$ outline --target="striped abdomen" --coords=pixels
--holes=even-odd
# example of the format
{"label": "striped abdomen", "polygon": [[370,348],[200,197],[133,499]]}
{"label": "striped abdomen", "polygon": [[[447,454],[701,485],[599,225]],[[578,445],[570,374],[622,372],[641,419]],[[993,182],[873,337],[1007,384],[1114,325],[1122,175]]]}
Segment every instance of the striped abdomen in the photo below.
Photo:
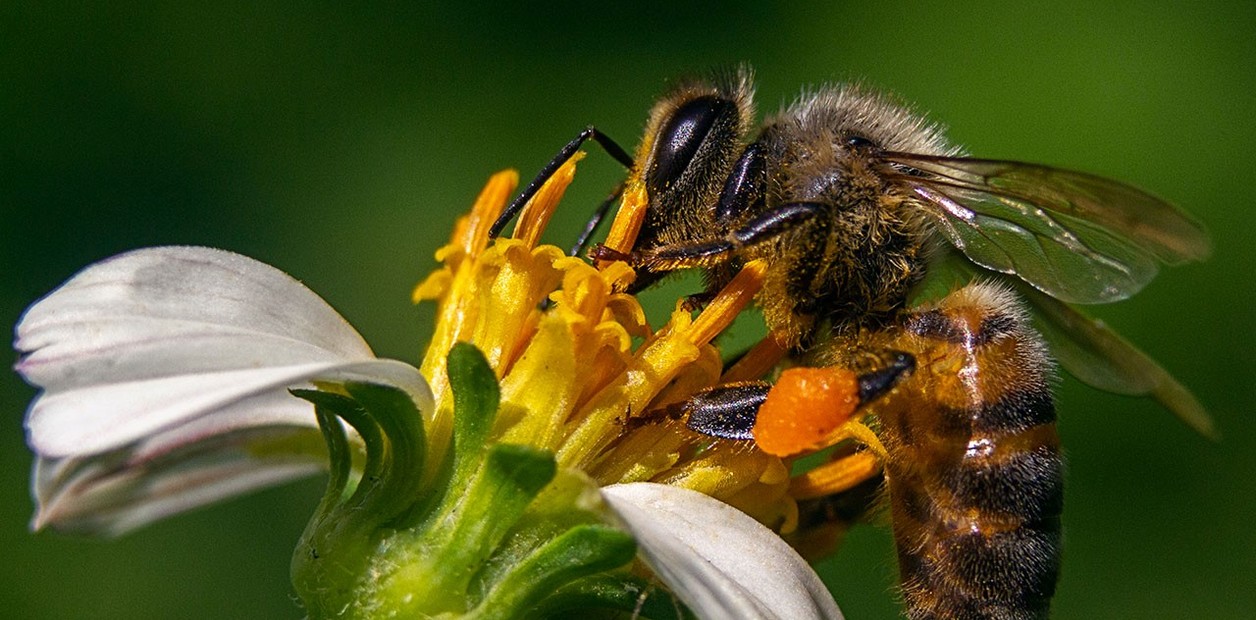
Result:
{"label": "striped abdomen", "polygon": [[937,308],[909,314],[891,346],[916,355],[918,371],[876,410],[889,457],[886,469],[903,592],[911,618],[1046,618],[1058,576],[1062,498],[1062,466],[1049,381],[1052,366],[1040,337],[1025,324],[1025,317],[1013,295],[992,285],[972,285],[947,297]]}

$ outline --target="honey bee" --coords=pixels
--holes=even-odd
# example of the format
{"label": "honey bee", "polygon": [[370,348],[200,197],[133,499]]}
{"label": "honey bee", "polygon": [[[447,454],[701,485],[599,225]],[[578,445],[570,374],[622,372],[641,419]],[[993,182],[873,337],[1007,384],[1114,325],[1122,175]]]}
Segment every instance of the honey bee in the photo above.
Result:
{"label": "honey bee", "polygon": [[[1059,571],[1063,468],[1051,388],[1053,350],[1068,371],[1103,390],[1152,396],[1198,431],[1211,434],[1211,420],[1191,394],[1137,349],[1069,305],[1120,301],[1137,292],[1153,278],[1159,266],[1206,258],[1209,240],[1201,226],[1172,205],[1128,185],[1082,173],[1025,163],[972,158],[946,140],[940,127],[888,96],[857,85],[825,86],[810,92],[764,123],[751,140],[755,119],[751,74],[746,70],[679,83],[655,103],[635,158],[591,127],[571,142],[501,217],[495,231],[585,139],[596,139],[631,170],[625,187],[643,187],[648,203],[640,232],[630,252],[594,247],[593,258],[626,261],[637,271],[636,290],[677,269],[702,268],[709,294],[725,286],[749,260],[766,261],[763,285],[756,298],[772,338],[797,371],[822,370],[848,409],[834,414],[812,379],[788,382],[744,381],[710,388],[683,405],[690,428],[718,438],[753,441],[764,450],[782,457],[851,439],[863,449],[838,451],[802,501],[804,523],[838,519],[834,501],[879,474],[887,491],[907,614],[911,618],[1045,618]],[[812,424],[813,410],[832,419]],[[882,467],[867,467],[870,453]]]}

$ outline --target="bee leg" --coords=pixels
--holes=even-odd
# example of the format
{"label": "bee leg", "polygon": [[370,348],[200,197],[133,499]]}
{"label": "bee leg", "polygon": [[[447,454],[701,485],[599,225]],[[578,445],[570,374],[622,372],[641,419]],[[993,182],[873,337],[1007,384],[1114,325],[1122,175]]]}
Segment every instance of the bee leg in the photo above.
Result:
{"label": "bee leg", "polygon": [[766,399],[772,385],[762,381],[743,382],[721,385],[699,392],[684,404],[684,411],[687,415],[686,425],[692,430],[713,437],[736,440],[750,440],[759,408]]}
{"label": "bee leg", "polygon": [[[643,268],[636,264],[638,253],[620,251],[600,243],[596,243],[588,250],[587,257],[596,263],[621,261],[633,266],[636,274],[635,280],[621,291],[617,290],[616,292],[625,292],[631,294],[635,294],[648,288],[660,280],[667,274],[663,271],[654,271]],[[692,306],[687,299],[686,304],[688,310],[691,311],[703,305]],[[709,291],[713,297],[716,292]]]}
{"label": "bee leg", "polygon": [[844,492],[881,473],[883,459],[872,450],[862,450],[851,453],[838,455],[828,462],[807,471],[792,478],[790,482],[790,495],[798,500],[813,499]]}
{"label": "bee leg", "polygon": [[861,404],[867,403],[884,394],[894,387],[901,378],[915,369],[915,358],[910,354],[899,351],[886,351],[883,356],[883,366],[865,374],[861,374],[858,378],[859,395]]}
{"label": "bee leg", "polygon": [[718,296],[720,290],[708,290],[697,293],[690,294],[685,296],[682,302],[682,308],[687,311],[691,312],[703,309]]}
{"label": "bee leg", "polygon": [[[709,267],[725,263],[734,255],[749,247],[769,241],[816,216],[823,207],[823,203],[807,202],[794,202],[784,204],[758,216],[721,238],[682,244],[663,245],[626,254],[627,261],[635,268],[644,268],[650,271],[668,271],[692,267]],[[599,255],[594,258],[617,258]],[[595,246],[594,252],[601,252]]]}
{"label": "bee leg", "polygon": [[799,500],[816,499],[845,492],[882,472],[883,463],[888,459],[886,448],[872,430],[865,424],[853,420],[846,423],[830,437],[831,444],[836,445],[853,440],[835,449],[828,462],[793,477],[790,483],[790,495]]}
{"label": "bee leg", "polygon": [[577,256],[584,252],[593,234],[609,212],[614,203],[618,201],[624,190],[624,184],[621,182],[596,209],[594,213],[586,223],[584,228],[568,253],[571,256]]}
{"label": "bee leg", "polygon": [[746,381],[719,385],[700,392],[681,405],[687,427],[694,431],[718,438],[737,440],[755,440],[759,447],[770,454],[787,456],[801,452],[831,438],[834,431],[847,421],[856,409],[888,392],[899,380],[914,368],[914,357],[896,351],[893,360],[886,366],[861,375],[840,368],[796,368],[785,371],[775,386],[764,381]]}
{"label": "bee leg", "polygon": [[584,142],[591,139],[601,145],[606,152],[627,168],[631,169],[634,164],[633,158],[619,145],[593,126],[589,126],[556,153],[556,155],[503,211],[490,230],[490,239],[499,236],[507,224],[539,190],[544,183],[557,172],[562,165],[575,154]]}
{"label": "bee leg", "polygon": [[831,446],[842,439],[858,409],[890,392],[897,383],[916,369],[913,355],[897,351],[886,351],[876,356],[881,360],[874,369],[860,374],[842,367],[792,368],[782,372],[772,392],[760,408],[753,434],[757,446],[766,453],[784,457],[788,457]]}

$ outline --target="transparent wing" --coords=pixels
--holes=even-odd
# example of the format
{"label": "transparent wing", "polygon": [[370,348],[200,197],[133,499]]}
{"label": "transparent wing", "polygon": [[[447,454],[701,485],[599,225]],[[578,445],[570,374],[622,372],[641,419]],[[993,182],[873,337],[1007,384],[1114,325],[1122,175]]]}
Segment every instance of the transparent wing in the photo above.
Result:
{"label": "transparent wing", "polygon": [[[1076,309],[1023,283],[1008,278],[1028,302],[1035,328],[1041,333],[1062,368],[1087,385],[1113,393],[1152,398],[1197,432],[1214,439],[1218,436],[1213,420],[1193,394],[1153,360],[1102,322],[1086,316]],[[975,280],[1001,277],[982,270],[952,251],[936,258],[926,277],[913,291],[909,304],[914,306],[938,299]]]}
{"label": "transparent wing", "polygon": [[1108,327],[1104,322],[1086,316],[1075,308],[1023,285],[1020,292],[1029,300],[1035,324],[1061,365],[1071,374],[1091,386],[1114,393],[1151,397],[1185,423],[1206,437],[1217,439],[1218,433],[1211,417],[1191,392],[1146,354]]}
{"label": "transparent wing", "polygon": [[973,262],[989,269],[1017,276],[1051,296],[1070,303],[1104,303],[1122,300],[1142,289],[1157,273],[1159,264],[1201,259],[1209,255],[1210,241],[1200,225],[1171,204],[1125,184],[1087,174],[1025,163],[889,152],[881,156],[901,169],[894,179],[909,186],[938,225],[938,230]]}

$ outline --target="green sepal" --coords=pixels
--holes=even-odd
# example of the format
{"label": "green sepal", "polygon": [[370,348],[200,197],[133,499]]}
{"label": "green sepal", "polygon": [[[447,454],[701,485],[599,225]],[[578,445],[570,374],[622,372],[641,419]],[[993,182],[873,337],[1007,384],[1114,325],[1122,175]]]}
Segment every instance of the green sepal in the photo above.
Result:
{"label": "green sepal", "polygon": [[551,453],[526,446],[487,443],[500,398],[495,375],[482,354],[471,345],[459,344],[451,350],[447,364],[454,405],[453,446],[426,499],[402,521],[413,526],[395,533],[387,541],[390,570],[380,572],[368,595],[384,608],[416,614],[465,613],[481,595],[472,591],[471,580],[480,573],[541,490],[556,476],[556,464]]}
{"label": "green sepal", "polygon": [[[429,450],[420,412],[406,393],[390,387],[359,383],[319,385],[320,390],[293,390],[294,394],[313,403],[331,461],[328,487],[295,552],[292,565],[293,582],[311,617],[546,617],[544,610],[574,610],[579,606],[631,610],[646,587],[622,569],[634,557],[635,545],[630,535],[604,524],[604,512],[594,483],[578,471],[558,471],[553,453],[530,446],[492,443],[491,432],[499,404],[498,380],[482,354],[471,345],[458,345],[449,353],[448,370],[454,405],[451,446],[442,451]],[[443,452],[436,475],[424,471],[425,459]],[[355,429],[365,450],[364,458],[346,433],[345,424]],[[678,607],[669,598],[665,618]],[[605,580],[587,581],[596,575],[614,575]]]}
{"label": "green sepal", "polygon": [[635,554],[635,542],[629,534],[605,525],[590,524],[578,526],[551,540],[515,566],[502,581],[493,585],[487,596],[467,617],[472,618],[505,618],[536,617],[530,612],[541,600],[554,595],[556,589],[580,577],[620,567],[631,561]]}
{"label": "green sepal", "polygon": [[[294,553],[290,569],[293,584],[312,617],[330,616],[346,606],[357,596],[359,577],[368,573],[377,528],[393,515],[375,510],[378,499],[388,497],[376,491],[387,483],[388,441],[370,412],[355,399],[342,394],[310,390],[293,390],[293,394],[314,404],[316,416],[328,445],[331,473],[327,489],[317,511],[307,525]],[[349,497],[352,452],[339,420],[346,420],[362,438],[367,454],[362,474]]]}
{"label": "green sepal", "polygon": [[496,417],[500,399],[500,391],[495,374],[484,355],[473,345],[460,342],[454,345],[447,357],[447,374],[454,401],[453,427],[450,447],[444,451],[444,457],[423,497],[402,520],[402,524],[417,525],[435,518],[440,505],[450,503],[447,493],[461,493],[481,461],[491,428]]}
{"label": "green sepal", "polygon": [[[372,509],[391,521],[411,507],[420,497],[422,475],[427,446],[421,414],[408,394],[398,389],[374,384],[351,383],[344,386],[350,395],[375,420],[387,441],[387,451],[383,458],[377,459],[386,469],[377,473],[378,480],[368,479],[365,471],[363,481],[376,483],[367,485],[367,492],[373,494]],[[364,485],[360,483],[358,493],[362,493]],[[371,464],[368,451],[368,469]]]}
{"label": "green sepal", "polygon": [[500,389],[494,372],[482,352],[471,344],[460,342],[454,345],[448,354],[447,369],[450,387],[454,397],[453,445],[451,449],[454,456],[450,489],[459,489],[467,482],[477,465],[496,416],[500,400]]}
{"label": "green sepal", "polygon": [[379,580],[378,587],[383,598],[412,599],[416,589],[432,594],[417,610],[423,613],[444,612],[463,613],[469,608],[471,579],[488,560],[537,494],[555,476],[556,464],[550,453],[525,446],[494,445],[485,454],[481,467],[474,472],[467,486],[447,496],[450,500],[429,524],[413,532],[399,532],[392,542],[413,551],[402,554],[404,565]]}
{"label": "green sepal", "polygon": [[[348,486],[352,469],[352,451],[343,428],[338,421],[338,417],[331,413],[325,408],[316,406],[315,415],[328,450],[329,478],[326,490],[316,513],[321,514],[331,509],[333,505],[343,499]],[[319,396],[312,394],[301,395],[294,391],[294,395],[313,401]]]}
{"label": "green sepal", "polygon": [[603,522],[603,508],[596,484],[580,471],[569,469],[560,469],[554,479],[535,498],[476,578],[481,591],[487,590],[490,584],[500,582],[512,567],[551,539],[577,526]]}
{"label": "green sepal", "polygon": [[[582,620],[591,617],[596,609],[622,612],[636,617],[656,620],[691,620],[695,617],[674,595],[659,585],[624,571],[615,571],[596,574],[578,579],[560,588],[531,609],[532,617],[553,620],[567,619]],[[619,613],[610,617],[623,618]]]}

